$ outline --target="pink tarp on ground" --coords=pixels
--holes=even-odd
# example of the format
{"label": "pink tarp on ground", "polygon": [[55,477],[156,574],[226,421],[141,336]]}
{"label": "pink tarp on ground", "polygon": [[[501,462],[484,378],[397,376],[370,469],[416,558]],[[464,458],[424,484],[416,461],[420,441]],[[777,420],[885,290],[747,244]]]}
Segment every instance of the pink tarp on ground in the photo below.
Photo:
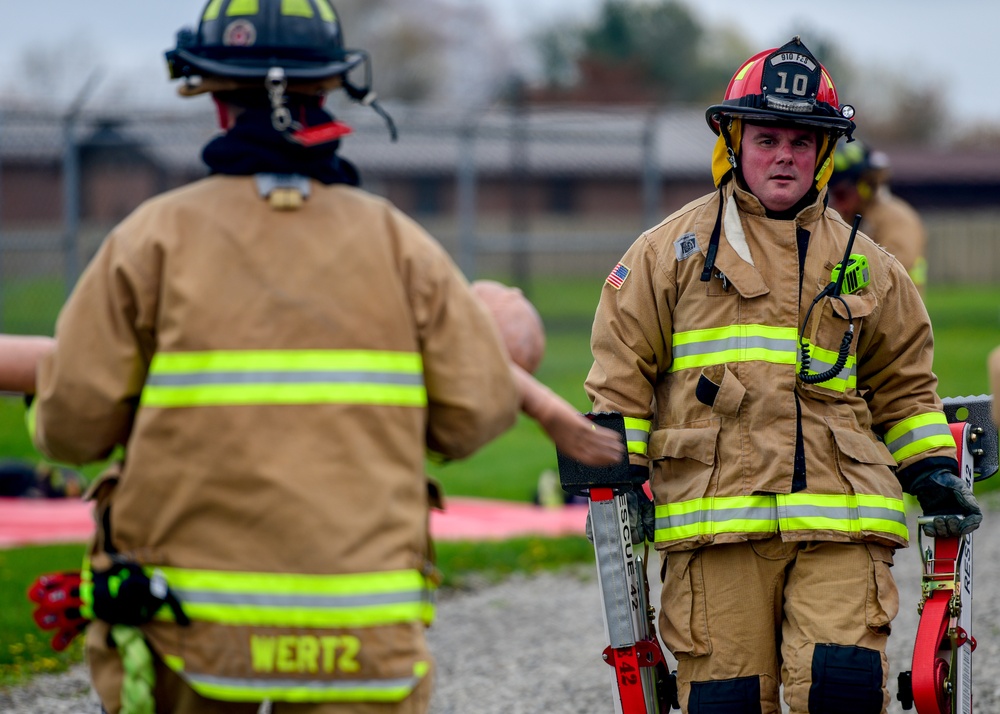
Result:
{"label": "pink tarp on ground", "polygon": [[[431,512],[431,529],[433,536],[440,540],[490,540],[532,535],[558,536],[584,534],[587,509],[585,505],[574,505],[553,509],[539,507],[530,504],[466,498],[448,498],[446,512]],[[91,504],[76,500],[0,498],[0,548],[32,544],[82,542],[92,534],[94,526],[91,514]]]}

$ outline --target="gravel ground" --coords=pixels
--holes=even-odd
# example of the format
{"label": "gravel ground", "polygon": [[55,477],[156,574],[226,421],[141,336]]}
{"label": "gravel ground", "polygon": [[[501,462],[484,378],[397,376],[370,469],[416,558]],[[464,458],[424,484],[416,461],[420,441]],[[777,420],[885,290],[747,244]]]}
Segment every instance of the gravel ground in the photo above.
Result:
{"label": "gravel ground", "polygon": [[[599,657],[605,645],[596,575],[589,566],[529,577],[515,577],[495,585],[475,584],[464,590],[441,593],[437,621],[428,634],[439,667],[431,714],[578,714],[582,712],[612,712],[612,671]],[[975,579],[974,634],[979,644],[974,657],[974,700],[976,712],[1000,712],[1000,682],[994,674],[1000,670],[1000,601],[992,595],[1000,591],[1000,494],[986,498],[987,515],[975,538]],[[101,710],[88,685],[85,668],[78,667],[63,675],[38,677],[25,687],[0,691],[0,712],[7,714],[95,714]],[[918,620],[916,605],[919,599],[919,557],[915,547],[897,552],[894,571],[900,591],[901,608],[889,644],[891,690],[895,696],[895,676],[902,669],[908,669]],[[652,602],[658,602],[658,578],[651,567]],[[898,702],[891,702],[889,714],[903,714]]]}

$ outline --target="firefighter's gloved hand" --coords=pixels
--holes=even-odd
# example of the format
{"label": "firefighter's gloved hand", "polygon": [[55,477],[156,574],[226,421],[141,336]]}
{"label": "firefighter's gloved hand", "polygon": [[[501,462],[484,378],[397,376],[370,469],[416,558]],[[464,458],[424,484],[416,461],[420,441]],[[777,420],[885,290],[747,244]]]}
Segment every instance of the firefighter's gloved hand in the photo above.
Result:
{"label": "firefighter's gloved hand", "polygon": [[934,537],[954,537],[966,535],[978,528],[982,520],[982,511],[970,488],[949,469],[938,469],[917,476],[909,486],[908,492],[917,498],[925,517],[933,517],[933,523],[923,524],[922,529],[926,535]]}
{"label": "firefighter's gloved hand", "polygon": [[654,542],[655,522],[655,508],[653,502],[642,488],[637,489],[627,493],[626,497],[629,508],[629,519],[633,545],[639,545],[646,541]]}
{"label": "firefighter's gloved hand", "polygon": [[[654,540],[655,522],[655,508],[653,503],[642,488],[626,492],[625,497],[628,508],[629,529],[633,545],[639,545],[645,542]],[[588,513],[586,521],[586,536],[592,543],[594,539],[590,514]]]}

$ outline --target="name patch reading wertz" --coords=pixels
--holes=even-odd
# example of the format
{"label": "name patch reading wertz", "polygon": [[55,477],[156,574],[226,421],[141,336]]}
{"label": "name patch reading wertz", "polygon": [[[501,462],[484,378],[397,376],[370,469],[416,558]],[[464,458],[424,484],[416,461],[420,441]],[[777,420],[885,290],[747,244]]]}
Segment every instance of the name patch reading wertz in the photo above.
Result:
{"label": "name patch reading wertz", "polygon": [[360,670],[358,659],[361,645],[358,638],[353,636],[326,636],[292,635],[264,636],[252,635],[250,643],[253,670],[260,673],[316,673],[331,674],[335,672],[354,673]]}

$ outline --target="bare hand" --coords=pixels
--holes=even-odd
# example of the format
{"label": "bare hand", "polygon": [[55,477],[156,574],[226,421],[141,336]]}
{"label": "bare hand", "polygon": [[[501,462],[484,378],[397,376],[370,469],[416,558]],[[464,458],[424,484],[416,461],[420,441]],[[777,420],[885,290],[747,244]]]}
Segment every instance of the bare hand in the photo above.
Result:
{"label": "bare hand", "polygon": [[555,444],[557,449],[568,457],[590,466],[605,466],[620,462],[625,458],[625,448],[618,433],[610,429],[596,425],[576,410],[567,402],[519,367],[511,365],[522,396],[522,410],[539,423]]}

